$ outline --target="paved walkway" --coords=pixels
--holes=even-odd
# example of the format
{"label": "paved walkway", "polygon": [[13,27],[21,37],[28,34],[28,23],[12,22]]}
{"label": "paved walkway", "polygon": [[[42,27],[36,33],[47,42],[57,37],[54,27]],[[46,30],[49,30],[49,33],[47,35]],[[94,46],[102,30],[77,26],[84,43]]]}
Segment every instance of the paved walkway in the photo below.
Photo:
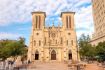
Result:
{"label": "paved walkway", "polygon": [[87,64],[86,68],[84,69],[87,70],[105,70],[100,66],[99,66],[96,64]]}
{"label": "paved walkway", "polygon": [[[67,64],[66,64],[62,62],[50,62],[46,63],[42,62],[38,62],[31,64],[28,69],[29,70],[71,70],[69,69],[68,68]],[[85,70],[104,70],[102,67],[98,66],[96,65],[98,64],[87,64]]]}
{"label": "paved walkway", "polygon": [[40,62],[36,62],[38,63],[32,64],[30,65],[28,70],[34,69],[35,70],[68,70],[67,64],[66,64],[59,62],[50,62],[46,63]]}

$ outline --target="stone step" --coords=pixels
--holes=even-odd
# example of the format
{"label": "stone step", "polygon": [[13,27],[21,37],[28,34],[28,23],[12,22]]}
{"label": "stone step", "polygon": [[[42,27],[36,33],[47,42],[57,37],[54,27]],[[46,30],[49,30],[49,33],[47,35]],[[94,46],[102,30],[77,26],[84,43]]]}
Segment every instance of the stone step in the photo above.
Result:
{"label": "stone step", "polygon": [[30,64],[29,69],[33,69],[34,68],[36,70],[69,70],[67,69],[68,67],[66,66],[68,65],[61,62],[45,62],[47,63],[41,62],[39,62],[37,63]]}

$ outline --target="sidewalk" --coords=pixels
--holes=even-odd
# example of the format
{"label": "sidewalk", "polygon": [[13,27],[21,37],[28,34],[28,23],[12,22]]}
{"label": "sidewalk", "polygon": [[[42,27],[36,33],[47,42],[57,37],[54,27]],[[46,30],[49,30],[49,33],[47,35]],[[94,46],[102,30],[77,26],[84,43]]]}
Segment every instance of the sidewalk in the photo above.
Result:
{"label": "sidewalk", "polygon": [[84,69],[87,70],[105,70],[100,66],[99,66],[96,64],[87,64],[86,68]]}

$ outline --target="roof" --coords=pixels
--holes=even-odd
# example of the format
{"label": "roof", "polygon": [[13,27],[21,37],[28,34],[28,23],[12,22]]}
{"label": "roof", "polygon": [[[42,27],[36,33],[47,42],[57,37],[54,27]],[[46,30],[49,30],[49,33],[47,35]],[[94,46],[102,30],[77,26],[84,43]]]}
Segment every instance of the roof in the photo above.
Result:
{"label": "roof", "polygon": [[61,16],[59,17],[62,17],[62,14],[68,13],[73,14],[75,14],[75,12],[61,12]]}
{"label": "roof", "polygon": [[35,12],[30,12],[33,14],[38,14],[36,13],[43,14],[44,14],[46,18],[46,12],[38,11]]}

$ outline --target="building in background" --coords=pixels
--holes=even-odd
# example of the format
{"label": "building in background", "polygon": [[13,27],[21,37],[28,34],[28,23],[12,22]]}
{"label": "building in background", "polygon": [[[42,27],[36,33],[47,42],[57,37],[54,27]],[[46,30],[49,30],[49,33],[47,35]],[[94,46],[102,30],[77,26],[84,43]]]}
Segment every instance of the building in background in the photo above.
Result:
{"label": "building in background", "polygon": [[93,45],[97,45],[100,41],[101,42],[105,41],[105,0],[92,0],[93,13],[94,23],[94,32],[93,37],[91,41],[92,46]]}
{"label": "building in background", "polygon": [[28,60],[33,61],[44,61],[46,62],[54,60],[55,61],[66,61],[71,60],[76,61],[78,60],[77,51],[77,45],[76,34],[74,24],[74,14],[76,13],[72,12],[62,12],[61,15],[62,22],[62,26],[59,26],[59,25],[55,27],[54,25],[49,27],[46,27],[45,25],[46,13],[44,12],[32,12],[32,32],[30,40],[30,44],[28,50]]}

